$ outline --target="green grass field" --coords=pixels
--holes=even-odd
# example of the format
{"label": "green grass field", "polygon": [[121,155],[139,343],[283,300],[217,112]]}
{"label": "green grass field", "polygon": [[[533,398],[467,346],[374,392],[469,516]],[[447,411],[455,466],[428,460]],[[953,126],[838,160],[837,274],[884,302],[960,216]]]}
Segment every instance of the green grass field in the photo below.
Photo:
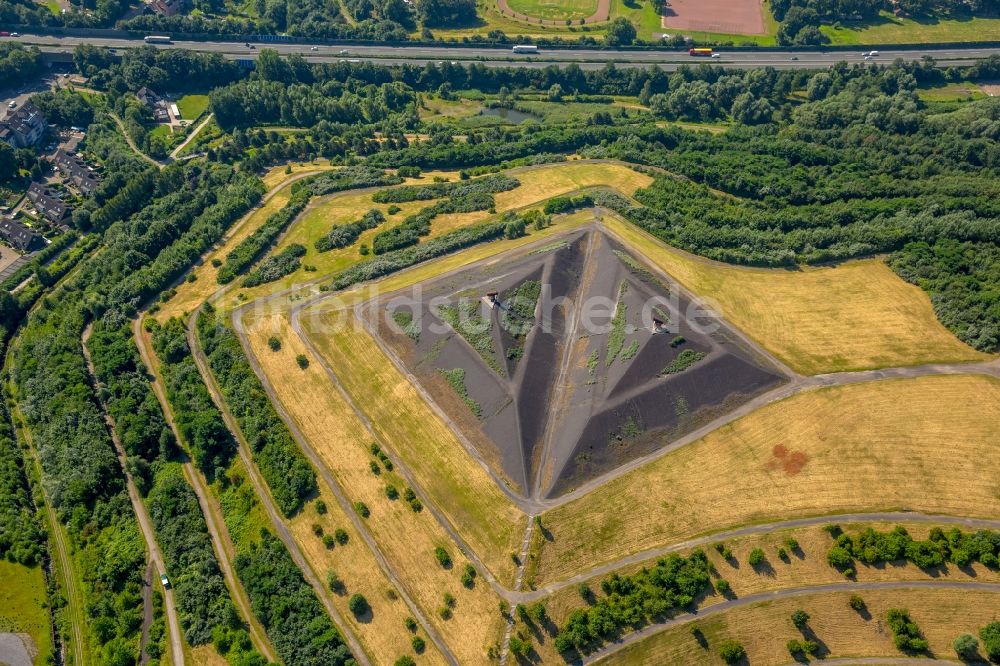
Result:
{"label": "green grass field", "polygon": [[917,44],[924,43],[982,41],[1000,39],[1000,18],[920,19],[900,18],[883,11],[879,20],[873,23],[855,24],[845,24],[841,27],[825,26],[820,29],[835,44]]}
{"label": "green grass field", "polygon": [[207,95],[186,95],[177,100],[177,105],[182,119],[192,121],[205,112],[208,109],[209,99]]}
{"label": "green grass field", "polygon": [[46,664],[52,655],[52,647],[48,613],[46,609],[46,586],[42,570],[38,566],[30,568],[0,560],[0,632],[28,633],[34,642],[37,653],[34,664]]}
{"label": "green grass field", "polygon": [[917,93],[920,99],[926,102],[960,102],[980,100],[988,97],[979,87],[971,83],[956,83],[939,86],[918,89]]}
{"label": "green grass field", "polygon": [[509,6],[515,11],[534,17],[557,20],[570,20],[590,17],[597,9],[597,0],[508,0]]}

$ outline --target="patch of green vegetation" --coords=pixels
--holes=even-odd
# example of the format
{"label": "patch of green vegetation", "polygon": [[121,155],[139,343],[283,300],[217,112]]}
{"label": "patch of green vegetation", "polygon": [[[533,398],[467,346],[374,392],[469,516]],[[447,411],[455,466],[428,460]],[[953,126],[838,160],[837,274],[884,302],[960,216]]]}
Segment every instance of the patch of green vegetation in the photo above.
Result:
{"label": "patch of green vegetation", "polygon": [[619,287],[619,292],[617,305],[614,317],[612,321],[612,329],[608,335],[606,360],[605,365],[609,367],[615,360],[618,356],[624,343],[627,308],[623,298],[627,290],[627,283],[623,280]]}
{"label": "patch of green vegetation", "polygon": [[706,353],[689,349],[685,349],[675,358],[668,364],[660,374],[663,375],[677,374],[686,370],[704,358]]}
{"label": "patch of green vegetation", "polygon": [[391,314],[394,321],[407,336],[415,342],[419,341],[420,332],[419,328],[413,323],[413,316],[412,312],[401,310],[396,310]]}
{"label": "patch of green vegetation", "polygon": [[568,247],[568,243],[564,240],[562,240],[542,247],[534,250],[529,253],[529,256],[551,252]]}
{"label": "patch of green vegetation", "polygon": [[595,374],[597,366],[599,362],[599,355],[598,350],[595,349],[588,358],[587,365],[588,373],[592,376]]}
{"label": "patch of green vegetation", "polygon": [[637,340],[633,340],[630,344],[623,348],[619,355],[620,360],[624,361],[628,361],[634,358],[638,352],[639,348],[639,343]]}
{"label": "patch of green vegetation", "polygon": [[438,309],[439,315],[445,322],[471,345],[494,371],[501,375],[505,374],[495,359],[496,350],[493,342],[492,329],[492,321],[488,320],[481,315],[478,299],[473,301],[464,301],[458,306],[442,306]]}
{"label": "patch of green vegetation", "polygon": [[477,418],[481,418],[481,405],[470,397],[465,382],[465,370],[462,368],[456,368],[449,370],[443,369],[439,369],[440,373],[462,399]]}
{"label": "patch of green vegetation", "polygon": [[[658,277],[629,255],[616,249],[614,252],[621,262],[637,277],[641,280],[649,284],[662,288],[669,294],[669,287]],[[667,316],[655,307],[655,311],[665,317]]]}
{"label": "patch of green vegetation", "polygon": [[930,87],[925,87],[917,90],[918,97],[923,101],[932,103],[949,102],[963,102],[984,99],[988,96],[974,83],[952,83]]}
{"label": "patch of green vegetation", "polygon": [[595,0],[510,0],[510,9],[534,18],[541,18],[553,20],[564,20],[581,19],[591,16],[596,12],[598,4]]}
{"label": "patch of green vegetation", "polygon": [[819,30],[835,44],[912,44],[950,42],[987,41],[1000,38],[1000,19],[976,17],[964,18],[915,19],[898,17],[887,11],[882,11],[875,21],[858,23],[846,22],[830,26],[821,26]]}
{"label": "patch of green vegetation", "polygon": [[4,581],[0,588],[0,632],[26,633],[30,636],[39,652],[36,663],[46,663],[52,652],[51,636],[47,606],[46,584],[41,567],[37,565],[29,567],[0,560],[0,580]]}
{"label": "patch of green vegetation", "polygon": [[176,103],[182,119],[192,121],[196,119],[208,110],[209,100],[208,95],[186,95],[178,99]]}

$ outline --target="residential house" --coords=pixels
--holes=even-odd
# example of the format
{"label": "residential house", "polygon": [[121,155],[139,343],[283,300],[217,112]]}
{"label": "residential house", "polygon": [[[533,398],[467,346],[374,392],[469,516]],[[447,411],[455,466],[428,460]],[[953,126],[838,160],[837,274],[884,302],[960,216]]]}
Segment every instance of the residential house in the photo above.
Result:
{"label": "residential house", "polygon": [[15,148],[23,148],[35,145],[41,138],[47,130],[47,122],[40,110],[28,100],[20,108],[10,113],[0,124],[0,139]]}
{"label": "residential house", "polygon": [[38,183],[32,183],[28,188],[27,196],[34,205],[36,210],[42,215],[54,222],[61,223],[71,211],[70,206],[60,199],[58,193],[42,184]]}
{"label": "residential house", "polygon": [[12,247],[22,252],[32,252],[43,248],[46,244],[43,238],[38,234],[26,226],[9,218],[0,218],[0,238]]}
{"label": "residential house", "polygon": [[164,16],[173,16],[183,9],[185,4],[185,0],[145,0],[146,6],[154,12]]}
{"label": "residential house", "polygon": [[166,102],[150,89],[146,87],[142,87],[136,94],[137,97],[142,104],[149,108],[157,122],[169,122],[169,116]]}
{"label": "residential house", "polygon": [[67,180],[74,185],[81,194],[88,195],[100,184],[101,180],[99,175],[83,160],[78,157],[60,149],[55,156],[54,164]]}

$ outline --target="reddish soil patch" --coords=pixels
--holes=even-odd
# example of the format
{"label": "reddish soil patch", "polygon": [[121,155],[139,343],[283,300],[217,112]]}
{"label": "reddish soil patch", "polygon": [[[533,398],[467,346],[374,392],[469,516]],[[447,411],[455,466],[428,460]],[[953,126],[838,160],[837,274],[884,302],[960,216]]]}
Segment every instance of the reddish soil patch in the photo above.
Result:
{"label": "reddish soil patch", "polygon": [[808,456],[802,451],[789,451],[787,447],[781,444],[773,446],[772,451],[773,459],[767,463],[767,469],[772,471],[781,468],[788,476],[794,476],[801,472],[803,468],[809,460]]}
{"label": "reddish soil patch", "polygon": [[762,5],[760,0],[667,0],[662,20],[663,28],[668,29],[731,34],[742,34],[755,35],[766,34]]}

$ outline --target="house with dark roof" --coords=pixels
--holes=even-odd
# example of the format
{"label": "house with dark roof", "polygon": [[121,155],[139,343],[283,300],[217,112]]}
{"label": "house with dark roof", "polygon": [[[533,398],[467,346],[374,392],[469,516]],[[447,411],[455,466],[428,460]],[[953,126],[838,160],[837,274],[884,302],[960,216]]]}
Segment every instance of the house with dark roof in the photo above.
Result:
{"label": "house with dark roof", "polygon": [[0,238],[12,247],[22,252],[32,252],[40,249],[45,246],[45,242],[42,236],[20,223],[8,218],[0,218]]}
{"label": "house with dark roof", "polygon": [[71,211],[70,206],[60,199],[58,193],[42,184],[38,183],[32,183],[29,187],[27,194],[28,199],[34,204],[36,210],[42,215],[54,222],[61,223]]}
{"label": "house with dark roof", "polygon": [[20,108],[10,113],[0,124],[0,139],[15,148],[23,148],[35,145],[41,138],[47,129],[47,122],[43,114],[32,102],[27,101]]}
{"label": "house with dark roof", "polygon": [[169,122],[169,116],[166,103],[161,97],[147,87],[142,87],[136,94],[136,96],[142,104],[149,108],[157,122]]}
{"label": "house with dark roof", "polygon": [[88,196],[101,182],[100,176],[83,160],[61,149],[55,154],[54,164],[68,181],[75,186],[80,193]]}
{"label": "house with dark roof", "polygon": [[185,0],[145,0],[146,6],[154,12],[161,15],[168,16],[173,16],[183,9],[185,4]]}

